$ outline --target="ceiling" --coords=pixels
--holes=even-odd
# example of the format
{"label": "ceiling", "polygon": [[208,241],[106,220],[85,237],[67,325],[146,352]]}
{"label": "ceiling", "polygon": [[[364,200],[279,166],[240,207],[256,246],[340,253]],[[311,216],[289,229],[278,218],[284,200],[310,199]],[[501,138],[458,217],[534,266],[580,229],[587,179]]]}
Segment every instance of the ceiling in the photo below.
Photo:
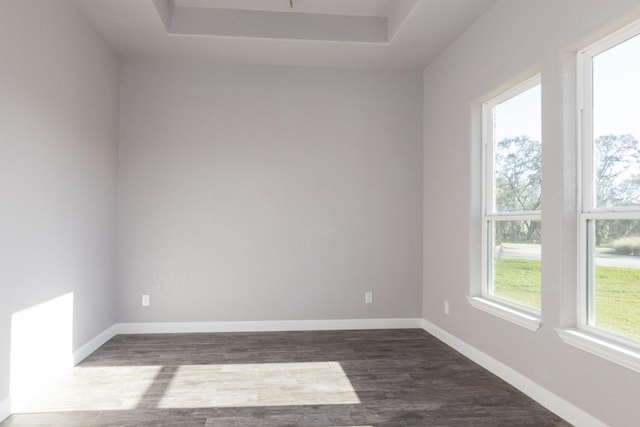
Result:
{"label": "ceiling", "polygon": [[183,60],[218,63],[283,65],[354,68],[421,70],[497,0],[292,0],[271,0],[75,0],[91,22],[122,58],[131,59]]}

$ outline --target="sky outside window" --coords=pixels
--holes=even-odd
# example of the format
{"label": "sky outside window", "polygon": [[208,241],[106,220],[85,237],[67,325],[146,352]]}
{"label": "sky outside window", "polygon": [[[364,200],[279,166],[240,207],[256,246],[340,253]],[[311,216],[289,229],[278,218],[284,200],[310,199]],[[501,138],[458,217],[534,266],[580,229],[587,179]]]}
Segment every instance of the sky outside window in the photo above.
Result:
{"label": "sky outside window", "polygon": [[494,110],[494,121],[495,125],[494,132],[496,142],[500,141],[506,138],[513,138],[521,136],[528,136],[531,140],[541,142],[541,106],[540,102],[541,92],[541,84],[536,86],[496,106]]}
{"label": "sky outside window", "polygon": [[593,85],[594,111],[594,137],[610,134],[619,135],[632,134],[636,140],[640,139],[640,34],[598,55],[593,58],[593,67],[594,81]]}

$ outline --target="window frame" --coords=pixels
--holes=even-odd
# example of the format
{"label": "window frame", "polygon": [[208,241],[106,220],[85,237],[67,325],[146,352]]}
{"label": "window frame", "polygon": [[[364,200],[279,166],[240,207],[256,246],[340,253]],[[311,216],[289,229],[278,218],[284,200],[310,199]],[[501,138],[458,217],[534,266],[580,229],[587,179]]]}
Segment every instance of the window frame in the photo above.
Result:
{"label": "window frame", "polygon": [[593,128],[593,58],[635,37],[640,35],[640,21],[636,21],[602,38],[577,52],[576,72],[576,97],[578,123],[577,128],[577,205],[578,252],[577,273],[577,316],[575,328],[556,329],[564,342],[640,373],[640,340],[635,340],[596,326],[589,323],[589,318],[594,309],[593,302],[593,276],[595,269],[591,247],[589,226],[597,220],[640,220],[640,206],[600,207],[596,205],[596,187],[594,173],[594,147],[595,143]]}
{"label": "window frame", "polygon": [[542,211],[524,211],[498,212],[495,208],[495,156],[494,123],[493,108],[533,88],[542,84],[541,74],[538,72],[518,82],[482,103],[481,108],[482,177],[481,218],[482,237],[481,242],[481,282],[480,293],[469,297],[470,304],[474,307],[524,327],[534,332],[541,326],[541,310],[499,296],[492,293],[493,280],[489,280],[495,254],[490,253],[489,246],[489,227],[499,221],[522,221],[527,220],[542,221]]}
{"label": "window frame", "polygon": [[593,309],[593,287],[591,246],[589,240],[589,224],[597,220],[633,219],[640,220],[640,206],[632,207],[597,207],[595,197],[594,157],[593,108],[593,58],[619,45],[640,34],[640,20],[595,42],[578,52],[577,70],[578,74],[578,114],[580,121],[578,132],[579,138],[579,158],[580,170],[578,175],[579,191],[579,238],[578,307],[578,328],[606,339],[616,341],[624,345],[640,348],[640,342],[622,336],[610,331],[589,324],[590,313]]}

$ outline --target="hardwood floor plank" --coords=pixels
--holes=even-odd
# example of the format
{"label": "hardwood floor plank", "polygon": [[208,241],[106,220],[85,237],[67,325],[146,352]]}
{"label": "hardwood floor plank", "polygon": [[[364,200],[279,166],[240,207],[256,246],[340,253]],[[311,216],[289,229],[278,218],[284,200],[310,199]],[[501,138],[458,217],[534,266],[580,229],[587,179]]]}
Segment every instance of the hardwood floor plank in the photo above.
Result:
{"label": "hardwood floor plank", "polygon": [[563,426],[568,424],[495,376],[421,330],[369,330],[365,331],[336,331],[194,334],[117,335],[37,398],[26,413],[14,414],[1,425],[11,426],[141,426],[145,425],[190,426],[301,426],[318,427],[341,426],[359,427],[462,426]]}

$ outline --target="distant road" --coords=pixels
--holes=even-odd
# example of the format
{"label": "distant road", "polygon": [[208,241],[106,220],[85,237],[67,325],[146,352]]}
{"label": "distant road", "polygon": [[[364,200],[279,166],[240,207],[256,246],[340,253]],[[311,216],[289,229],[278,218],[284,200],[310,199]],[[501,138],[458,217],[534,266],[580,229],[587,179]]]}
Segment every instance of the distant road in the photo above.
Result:
{"label": "distant road", "polygon": [[[613,249],[607,248],[596,248],[596,265],[605,266],[631,268],[636,268],[640,269],[640,257],[623,255],[616,254]],[[540,245],[534,244],[522,244],[506,243],[502,245],[501,257],[506,258],[515,258],[540,260],[541,253],[540,249]]]}

